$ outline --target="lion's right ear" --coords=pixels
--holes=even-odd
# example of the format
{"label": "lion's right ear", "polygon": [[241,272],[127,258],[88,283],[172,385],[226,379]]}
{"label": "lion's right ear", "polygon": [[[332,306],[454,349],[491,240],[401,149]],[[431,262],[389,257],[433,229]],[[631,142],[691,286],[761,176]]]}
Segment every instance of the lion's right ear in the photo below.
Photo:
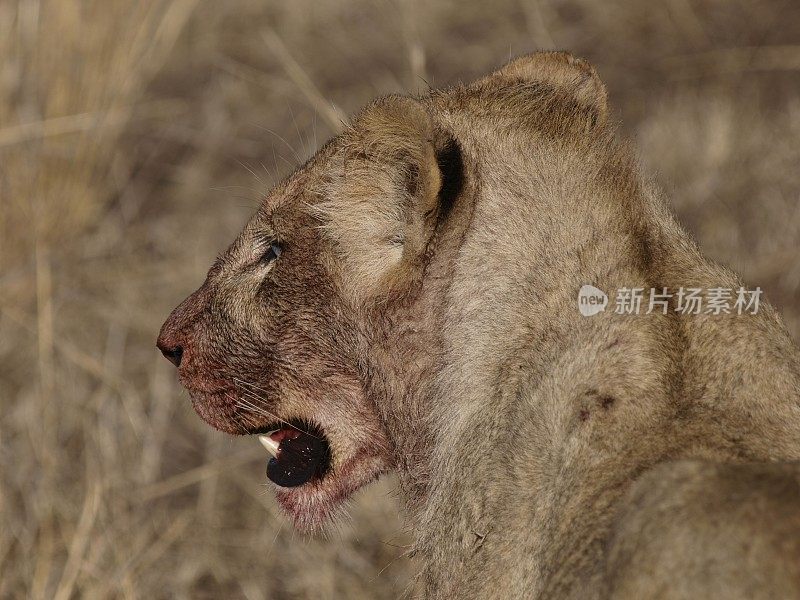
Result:
{"label": "lion's right ear", "polygon": [[544,51],[525,55],[511,61],[490,75],[489,78],[501,78],[514,81],[544,82],[573,95],[579,104],[591,110],[595,114],[597,123],[603,123],[608,115],[607,90],[594,68],[590,63],[567,52],[559,51]]}
{"label": "lion's right ear", "polygon": [[[441,211],[441,190],[450,182],[454,141],[438,130],[425,107],[415,99],[399,96],[389,96],[380,99],[362,111],[340,139],[340,147],[333,159],[338,165],[318,207],[342,264],[340,277],[347,292],[355,302],[378,298],[385,298],[409,288],[421,275],[427,249]],[[443,165],[443,155],[449,159],[448,165]]]}

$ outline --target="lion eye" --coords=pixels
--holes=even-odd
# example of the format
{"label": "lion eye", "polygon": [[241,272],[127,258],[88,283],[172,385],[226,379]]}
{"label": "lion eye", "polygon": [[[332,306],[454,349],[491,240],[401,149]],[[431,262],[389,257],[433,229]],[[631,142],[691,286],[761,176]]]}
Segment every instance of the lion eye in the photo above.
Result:
{"label": "lion eye", "polygon": [[270,263],[278,258],[282,252],[282,246],[276,241],[272,241],[270,246],[262,256],[260,262],[264,265],[270,264]]}

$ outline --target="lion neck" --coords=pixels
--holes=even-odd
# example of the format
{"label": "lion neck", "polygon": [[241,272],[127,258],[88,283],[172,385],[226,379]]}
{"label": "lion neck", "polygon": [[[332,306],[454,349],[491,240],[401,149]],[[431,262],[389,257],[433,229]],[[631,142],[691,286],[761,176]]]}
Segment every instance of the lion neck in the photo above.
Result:
{"label": "lion neck", "polygon": [[[402,500],[417,535],[416,551],[431,558],[441,546],[469,550],[497,525],[488,518],[512,475],[502,449],[530,441],[511,437],[526,393],[559,369],[558,364],[580,338],[590,340],[597,323],[579,315],[576,294],[584,283],[604,289],[647,283],[654,274],[646,268],[655,229],[643,209],[645,196],[624,160],[603,166],[611,172],[590,178],[571,177],[570,185],[544,187],[542,180],[558,181],[567,163],[530,165],[505,163],[472,179],[435,239],[435,250],[419,294],[384,319],[384,327],[372,346],[371,393],[392,443]],[[517,176],[519,172],[538,173],[541,177],[526,182]],[[465,153],[476,155],[487,150],[465,143]],[[585,162],[577,159],[572,166],[585,172]]]}
{"label": "lion neck", "polygon": [[[502,427],[499,417],[493,421],[484,409],[499,395],[513,397],[521,382],[544,375],[582,324],[576,306],[575,292],[586,282],[602,287],[616,277],[633,282],[643,280],[642,265],[647,260],[637,248],[647,226],[635,217],[634,204],[642,198],[629,156],[621,154],[594,168],[608,172],[588,178],[586,162],[579,157],[554,163],[514,164],[506,158],[492,166],[484,160],[481,175],[470,179],[433,241],[433,254],[420,290],[379,318],[382,327],[368,345],[372,363],[368,376],[370,392],[392,444],[403,500],[412,515],[428,503],[432,474],[447,468],[448,460],[466,443],[465,432],[485,426],[488,433]],[[463,140],[466,159],[491,152],[490,147],[498,142],[483,135],[483,142]],[[566,186],[543,186],[546,180],[558,181],[571,168],[580,173]],[[538,173],[539,177],[521,181],[519,173]],[[492,435],[484,435],[479,442],[487,444]],[[526,157],[531,153],[517,151],[515,155]]]}
{"label": "lion neck", "polygon": [[[415,551],[426,557],[425,580],[440,582],[474,560],[504,543],[532,549],[531,579],[581,566],[571,563],[588,544],[601,545],[610,510],[600,511],[597,505],[610,506],[636,473],[662,460],[682,456],[722,457],[729,453],[762,459],[777,451],[758,444],[771,439],[785,456],[797,458],[800,451],[788,423],[796,421],[790,401],[798,383],[788,376],[800,361],[782,325],[767,305],[757,318],[725,322],[660,315],[620,318],[580,315],[577,291],[587,283],[611,294],[622,287],[736,287],[736,276],[703,257],[658,196],[643,183],[628,153],[618,148],[596,148],[588,155],[550,148],[511,147],[495,161],[488,159],[504,141],[486,131],[471,139],[461,135],[467,162],[474,158],[473,177],[435,239],[433,256],[419,292],[384,315],[370,350],[370,391],[392,443],[402,497],[417,535]],[[619,428],[598,436],[614,447],[602,476],[590,466],[604,450],[581,438],[594,413],[616,407]],[[759,394],[769,398],[788,398],[783,418],[757,420],[743,407]],[[786,357],[785,364],[754,369],[736,349],[736,339],[747,339],[765,355]],[[750,372],[750,386],[724,387],[743,371]],[[731,433],[749,428],[761,433],[732,443]],[[565,457],[566,449],[577,447],[584,453]],[[564,548],[564,555],[547,555],[551,548]]]}
{"label": "lion neck", "polygon": [[[735,454],[762,460],[775,451],[760,445],[759,439],[780,440],[781,453],[794,459],[800,452],[792,434],[789,401],[783,423],[768,419],[756,425],[751,414],[742,408],[762,389],[775,389],[768,397],[789,397],[797,382],[788,375],[797,364],[797,353],[769,306],[751,319],[722,321],[654,314],[619,318],[611,314],[585,318],[578,310],[577,294],[582,285],[591,284],[610,294],[621,288],[734,287],[739,283],[733,274],[703,257],[655,192],[647,187],[625,153],[612,154],[588,177],[585,161],[512,165],[482,176],[466,218],[458,223],[463,235],[444,238],[420,298],[414,332],[427,331],[413,356],[424,366],[405,387],[405,402],[414,407],[414,419],[396,428],[412,438],[416,424],[425,424],[421,440],[397,436],[397,451],[411,447],[414,459],[399,469],[418,532],[417,550],[429,557],[427,578],[454,571],[454,563],[440,548],[473,554],[478,547],[517,537],[520,544],[543,551],[539,572],[568,568],[582,543],[601,544],[610,511],[595,514],[595,503],[609,503],[640,470],[665,459],[683,456],[722,457]],[[725,383],[753,366],[731,347],[731,329],[765,351],[779,344],[787,365],[753,372],[751,388],[732,390]],[[604,433],[617,449],[602,476],[590,468],[601,450],[582,438],[582,425],[614,406],[620,426]],[[521,510],[532,525],[521,532],[512,531],[497,516],[518,514]],[[554,467],[576,443],[584,448],[571,467]],[[743,427],[764,428],[752,441],[730,438]],[[580,539],[547,542],[549,536],[573,529],[581,532]],[[535,529],[535,512],[559,526]],[[565,547],[564,556],[547,556],[546,548]],[[520,171],[539,174],[529,180],[513,179]],[[404,421],[402,407],[394,413],[395,423]]]}

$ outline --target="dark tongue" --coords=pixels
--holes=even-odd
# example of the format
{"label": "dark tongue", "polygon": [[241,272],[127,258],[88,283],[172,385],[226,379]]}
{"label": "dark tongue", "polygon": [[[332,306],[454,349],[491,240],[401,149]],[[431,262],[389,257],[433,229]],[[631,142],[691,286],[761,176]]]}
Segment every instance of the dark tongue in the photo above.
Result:
{"label": "dark tongue", "polygon": [[267,467],[267,477],[274,483],[283,487],[295,487],[306,483],[318,472],[323,470],[327,461],[328,453],[327,443],[320,437],[316,437],[304,432],[296,431],[290,436],[285,436],[280,442],[278,456],[269,460]]}

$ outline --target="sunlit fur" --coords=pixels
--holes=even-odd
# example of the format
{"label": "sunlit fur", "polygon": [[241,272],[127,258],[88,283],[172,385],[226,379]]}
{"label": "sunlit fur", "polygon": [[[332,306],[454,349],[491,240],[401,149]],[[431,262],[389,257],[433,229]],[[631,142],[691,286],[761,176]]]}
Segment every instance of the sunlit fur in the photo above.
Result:
{"label": "sunlit fur", "polygon": [[[418,98],[389,97],[377,101],[270,196],[195,297],[166,324],[162,337],[188,339],[199,362],[220,381],[237,377],[259,387],[259,407],[281,418],[304,418],[319,424],[331,440],[335,468],[322,490],[299,488],[282,494],[283,504],[301,527],[315,528],[356,488],[389,468],[396,468],[427,595],[432,598],[487,598],[796,597],[800,592],[800,478],[791,462],[800,459],[800,359],[778,315],[764,302],[757,315],[599,314],[588,319],[577,311],[579,287],[590,283],[613,294],[617,288],[740,287],[736,275],[704,258],[668,210],[658,192],[643,179],[629,149],[616,139],[603,85],[590,65],[561,52],[525,56],[481,80]],[[273,418],[245,412],[233,394],[220,398],[194,393],[197,411],[216,427],[238,432],[242,416],[261,424]],[[248,270],[250,238],[267,226],[288,244],[264,281]],[[440,159],[447,148],[458,150],[459,167],[448,172]],[[197,389],[204,380],[189,359],[184,383]]]}

